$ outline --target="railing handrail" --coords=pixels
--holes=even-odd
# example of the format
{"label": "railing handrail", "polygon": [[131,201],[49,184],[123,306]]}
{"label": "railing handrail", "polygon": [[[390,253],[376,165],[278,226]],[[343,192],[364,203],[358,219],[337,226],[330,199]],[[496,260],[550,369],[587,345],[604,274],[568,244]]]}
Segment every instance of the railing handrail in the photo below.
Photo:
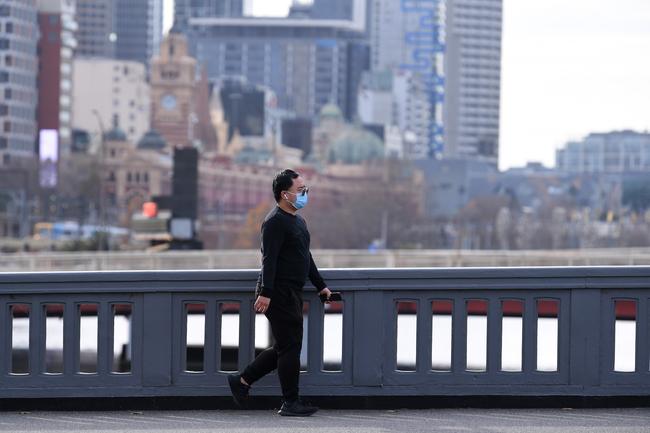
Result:
{"label": "railing handrail", "polygon": [[[323,277],[335,287],[341,283],[347,291],[387,290],[429,290],[441,287],[459,289],[533,289],[544,288],[548,289],[631,288],[650,288],[650,266],[586,266],[580,267],[444,268],[354,268],[322,269]],[[15,273],[11,272],[0,272],[0,293],[38,292],[41,284],[51,285],[46,291],[64,292],[68,290],[75,293],[81,290],[93,292],[114,289],[122,283],[129,283],[128,289],[132,292],[166,292],[196,290],[196,285],[202,285],[201,290],[214,291],[246,292],[252,290],[252,284],[240,285],[255,280],[259,273],[259,269],[238,269],[234,270],[178,270],[34,272]],[[209,282],[223,283],[233,282],[224,286],[204,286]],[[98,283],[98,286],[86,286],[85,283]],[[183,281],[187,286],[178,286]],[[75,285],[84,286],[75,289]],[[601,280],[606,280],[605,287]]]}

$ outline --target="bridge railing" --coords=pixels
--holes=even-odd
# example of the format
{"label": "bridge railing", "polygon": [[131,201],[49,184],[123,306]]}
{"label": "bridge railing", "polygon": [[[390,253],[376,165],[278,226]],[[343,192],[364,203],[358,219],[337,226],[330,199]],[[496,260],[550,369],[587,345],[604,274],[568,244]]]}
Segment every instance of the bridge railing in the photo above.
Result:
{"label": "bridge railing", "polygon": [[[305,334],[301,388],[304,395],[566,395],[587,396],[650,395],[649,313],[650,267],[579,268],[333,269],[322,271],[331,289],[343,292],[343,302],[323,307],[312,288],[305,287]],[[231,370],[241,369],[269,343],[265,319],[253,312],[253,288],[257,270],[236,271],[158,271],[0,274],[0,393],[0,397],[74,397],[228,395],[225,377]],[[257,394],[279,394],[277,378],[271,374],[254,386]]]}

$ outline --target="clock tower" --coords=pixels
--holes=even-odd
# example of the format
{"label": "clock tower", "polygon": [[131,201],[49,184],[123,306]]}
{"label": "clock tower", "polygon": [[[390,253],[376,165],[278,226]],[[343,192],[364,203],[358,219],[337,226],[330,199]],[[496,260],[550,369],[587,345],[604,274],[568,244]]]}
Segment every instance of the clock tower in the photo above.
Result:
{"label": "clock tower", "polygon": [[160,47],[160,54],[152,59],[151,70],[151,120],[152,128],[162,135],[171,148],[191,146],[194,138],[194,129],[198,120],[196,111],[197,85],[197,61],[188,54],[188,45],[185,36],[172,30],[162,43]]}

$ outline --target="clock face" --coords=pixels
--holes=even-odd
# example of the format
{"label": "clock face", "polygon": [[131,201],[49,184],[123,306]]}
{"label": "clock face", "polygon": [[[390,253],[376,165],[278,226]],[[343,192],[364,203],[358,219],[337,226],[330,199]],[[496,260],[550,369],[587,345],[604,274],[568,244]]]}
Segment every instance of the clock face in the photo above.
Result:
{"label": "clock face", "polygon": [[176,98],[174,95],[170,94],[166,94],[162,97],[161,102],[161,104],[164,109],[170,111],[175,109],[177,104]]}

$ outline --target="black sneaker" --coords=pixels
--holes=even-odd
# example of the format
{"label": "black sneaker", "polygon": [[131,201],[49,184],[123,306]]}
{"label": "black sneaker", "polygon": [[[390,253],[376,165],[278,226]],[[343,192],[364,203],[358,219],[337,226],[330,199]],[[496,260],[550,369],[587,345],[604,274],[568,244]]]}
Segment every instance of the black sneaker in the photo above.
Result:
{"label": "black sneaker", "polygon": [[303,417],[310,416],[319,410],[318,408],[307,404],[299,400],[294,400],[292,401],[284,401],[278,414],[282,416],[286,416]]}
{"label": "black sneaker", "polygon": [[241,375],[237,374],[229,374],[228,377],[228,381],[234,401],[238,407],[242,409],[246,409],[248,407],[250,386],[241,383]]}

